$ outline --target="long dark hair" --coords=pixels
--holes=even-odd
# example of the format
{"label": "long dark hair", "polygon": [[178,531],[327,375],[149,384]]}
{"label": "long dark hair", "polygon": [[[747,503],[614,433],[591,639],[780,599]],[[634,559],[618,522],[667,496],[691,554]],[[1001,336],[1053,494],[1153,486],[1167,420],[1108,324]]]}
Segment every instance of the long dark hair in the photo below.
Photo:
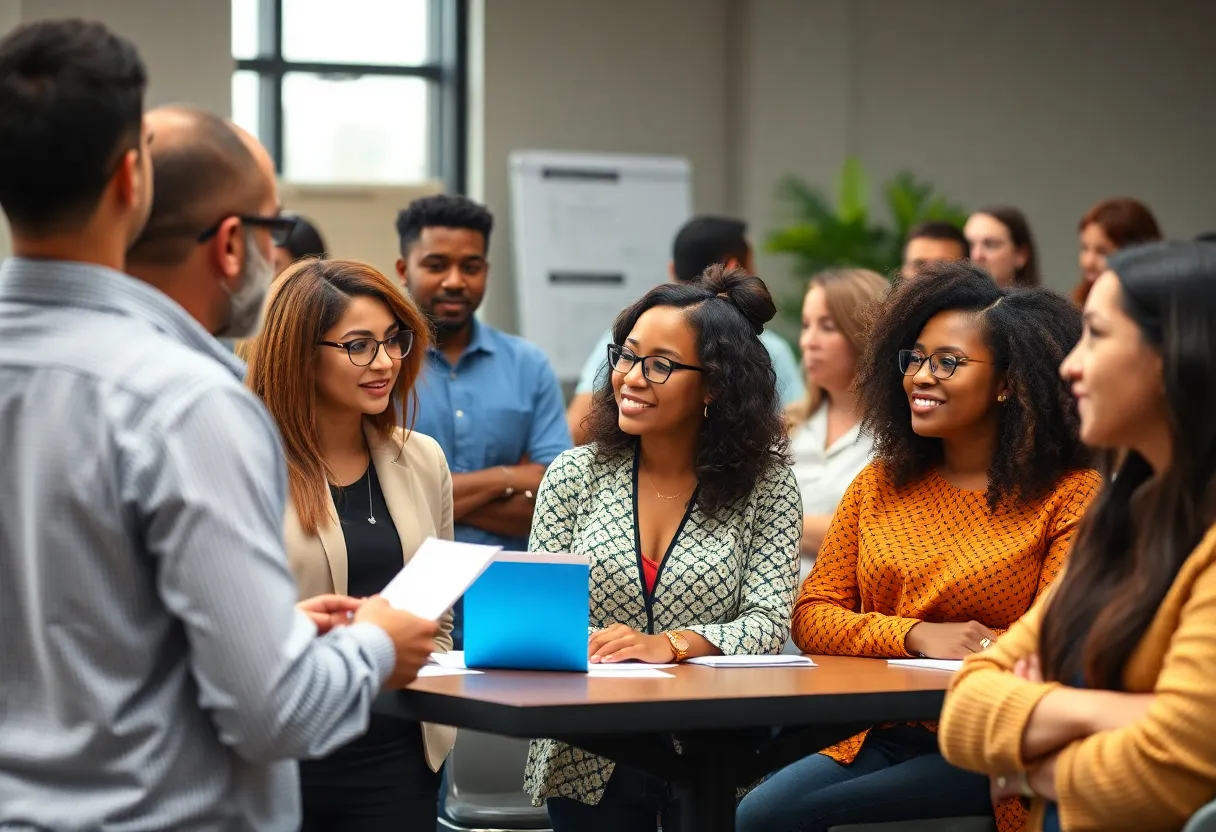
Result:
{"label": "long dark hair", "polygon": [[1156,473],[1141,455],[1131,450],[1113,480],[1108,482],[1078,531],[1066,571],[1056,587],[1042,622],[1041,656],[1047,677],[1069,683],[1082,675],[1088,687],[1121,689],[1123,670],[1184,562],[1216,520],[1216,330],[1216,247],[1192,242],[1154,244],[1122,250],[1109,258],[1108,267],[1121,281],[1124,311],[1138,325],[1142,339],[1161,355],[1172,452],[1168,469]]}
{"label": "long dark hair", "polygon": [[[682,309],[697,337],[699,361],[711,399],[711,417],[702,420],[694,467],[698,479],[697,506],[708,516],[750,494],[765,471],[774,464],[789,464],[788,446],[776,388],[776,378],[768,351],[757,337],[777,310],[767,288],[760,279],[739,268],[728,270],[719,264],[706,269],[702,276],[689,283],[670,283],[657,286],[618,316],[613,326],[613,342],[622,345],[643,313],[654,307],[666,306]],[[595,443],[598,457],[604,459],[633,452],[638,438],[620,430],[610,371],[596,389],[587,423],[589,440]]]}
{"label": "long dark hair", "polygon": [[866,350],[859,362],[855,385],[864,414],[862,425],[874,438],[876,457],[900,488],[942,463],[942,440],[917,435],[912,428],[910,407],[896,363],[897,351],[912,347],[925,324],[938,313],[949,311],[975,312],[982,338],[992,353],[996,371],[1006,376],[1011,395],[1000,409],[997,448],[989,470],[988,503],[993,511],[1006,499],[1029,501],[1048,491],[1065,472],[1089,468],[1091,455],[1078,438],[1079,421],[1074,400],[1057,369],[1081,336],[1081,314],[1066,298],[1044,289],[1001,289],[982,268],[965,261],[926,264],[914,276],[901,280],[889,291],[872,324]]}

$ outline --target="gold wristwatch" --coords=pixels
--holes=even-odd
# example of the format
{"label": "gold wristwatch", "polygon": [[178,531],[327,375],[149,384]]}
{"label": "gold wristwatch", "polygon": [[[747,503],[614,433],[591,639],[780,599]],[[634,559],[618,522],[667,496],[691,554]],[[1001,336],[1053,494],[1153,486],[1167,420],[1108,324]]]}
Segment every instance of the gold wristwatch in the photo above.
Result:
{"label": "gold wristwatch", "polygon": [[688,657],[688,652],[690,648],[690,644],[681,632],[677,632],[670,631],[663,633],[669,641],[675,654],[674,661],[678,663],[685,661]]}

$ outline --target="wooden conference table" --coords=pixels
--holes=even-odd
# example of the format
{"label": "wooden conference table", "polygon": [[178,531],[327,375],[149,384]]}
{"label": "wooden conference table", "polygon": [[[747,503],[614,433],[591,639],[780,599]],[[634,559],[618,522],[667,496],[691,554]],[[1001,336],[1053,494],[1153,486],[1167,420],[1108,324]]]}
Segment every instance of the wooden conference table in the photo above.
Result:
{"label": "wooden conference table", "polygon": [[[814,656],[818,668],[709,668],[686,665],[665,670],[675,678],[592,678],[580,674],[500,671],[419,679],[407,689],[380,697],[376,710],[411,719],[524,738],[551,737],[629,765],[671,783],[682,799],[682,832],[729,832],[734,829],[736,788],[754,783],[767,773],[879,723],[937,719],[952,673],[887,665],[885,660]],[[669,738],[677,737],[682,753],[675,753]],[[777,725],[785,729],[774,738],[768,729]]]}

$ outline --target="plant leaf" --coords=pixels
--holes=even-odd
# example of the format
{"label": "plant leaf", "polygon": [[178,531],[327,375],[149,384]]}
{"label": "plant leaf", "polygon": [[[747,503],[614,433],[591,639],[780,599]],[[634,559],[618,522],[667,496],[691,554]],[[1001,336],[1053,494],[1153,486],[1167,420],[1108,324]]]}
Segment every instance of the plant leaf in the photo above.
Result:
{"label": "plant leaf", "polygon": [[854,156],[849,156],[846,160],[839,176],[838,193],[838,210],[840,218],[845,221],[865,221],[868,213],[866,177],[859,160]]}

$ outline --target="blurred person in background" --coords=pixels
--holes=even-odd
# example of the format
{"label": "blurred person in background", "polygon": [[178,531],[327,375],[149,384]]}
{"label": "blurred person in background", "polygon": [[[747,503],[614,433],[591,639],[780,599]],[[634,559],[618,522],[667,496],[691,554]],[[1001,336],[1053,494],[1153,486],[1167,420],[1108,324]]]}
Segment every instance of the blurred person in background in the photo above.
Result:
{"label": "blurred person in background", "polygon": [[1162,234],[1156,219],[1147,206],[1132,198],[1119,197],[1102,200],[1087,211],[1078,224],[1080,280],[1072,294],[1073,300],[1082,307],[1095,281],[1106,270],[1107,258],[1115,252],[1128,246],[1162,240]]}
{"label": "blurred person in background", "polygon": [[307,257],[323,258],[328,253],[324,241],[318,229],[309,219],[296,215],[291,215],[295,221],[294,227],[284,241],[276,245],[274,261],[275,273],[280,273],[296,260]]}
{"label": "blurred person in background", "polygon": [[800,488],[804,514],[802,542],[803,576],[808,572],[839,502],[851,482],[870,460],[873,448],[872,436],[860,429],[862,413],[853,388],[858,360],[864,351],[866,340],[864,321],[870,309],[881,299],[889,284],[875,272],[859,269],[843,269],[819,273],[810,280],[802,311],[802,328],[799,342],[808,393],[804,399],[786,408],[794,472]]}
{"label": "blurred person in background", "polygon": [[926,264],[934,262],[944,262],[968,259],[970,247],[966,237],[962,231],[950,222],[939,220],[927,220],[910,228],[904,248],[901,272],[905,276],[914,274]]}
{"label": "blurred person in background", "polygon": [[972,214],[963,228],[969,244],[971,261],[985,269],[1002,288],[1017,286],[1039,286],[1041,281],[1037,251],[1028,221],[1020,210],[1011,206],[990,206]]}

